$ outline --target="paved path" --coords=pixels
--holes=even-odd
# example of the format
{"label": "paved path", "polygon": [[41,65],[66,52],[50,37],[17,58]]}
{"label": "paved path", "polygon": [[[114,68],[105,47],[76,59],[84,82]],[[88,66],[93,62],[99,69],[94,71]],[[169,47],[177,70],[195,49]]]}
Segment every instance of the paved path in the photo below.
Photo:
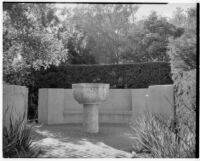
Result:
{"label": "paved path", "polygon": [[124,125],[100,125],[100,132],[97,134],[88,134],[84,132],[81,125],[73,124],[75,125],[38,125],[34,126],[34,135],[33,146],[39,148],[43,151],[38,157],[63,158],[130,158],[133,156],[130,151],[132,144],[132,138],[131,132],[128,126]]}

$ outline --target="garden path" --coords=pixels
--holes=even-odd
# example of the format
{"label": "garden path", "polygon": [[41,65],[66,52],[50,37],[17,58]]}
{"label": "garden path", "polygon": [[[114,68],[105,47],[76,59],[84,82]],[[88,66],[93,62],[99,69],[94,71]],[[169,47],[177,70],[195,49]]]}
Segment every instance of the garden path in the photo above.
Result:
{"label": "garden path", "polygon": [[83,131],[82,125],[78,124],[62,125],[40,125],[38,124],[33,127],[34,131],[34,137],[33,144],[38,150],[38,148],[43,152],[37,157],[46,158],[129,158],[133,157],[133,153],[131,153],[132,145],[133,137],[132,139],[131,131],[128,125],[121,125],[105,124],[107,125],[100,124],[100,132],[97,134],[88,134]]}

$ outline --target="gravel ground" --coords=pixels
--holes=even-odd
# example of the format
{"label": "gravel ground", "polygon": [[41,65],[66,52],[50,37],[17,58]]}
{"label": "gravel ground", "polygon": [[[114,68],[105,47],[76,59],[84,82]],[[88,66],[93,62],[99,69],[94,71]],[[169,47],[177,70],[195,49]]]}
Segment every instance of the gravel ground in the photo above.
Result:
{"label": "gravel ground", "polygon": [[34,131],[33,134],[33,146],[36,148],[41,150],[43,152],[37,157],[46,158],[129,158],[134,157],[135,154],[131,152],[133,140],[130,129],[128,125],[104,124],[100,124],[100,132],[96,134],[88,134],[83,131],[82,125],[78,124],[52,125],[45,125],[37,124],[33,126]]}

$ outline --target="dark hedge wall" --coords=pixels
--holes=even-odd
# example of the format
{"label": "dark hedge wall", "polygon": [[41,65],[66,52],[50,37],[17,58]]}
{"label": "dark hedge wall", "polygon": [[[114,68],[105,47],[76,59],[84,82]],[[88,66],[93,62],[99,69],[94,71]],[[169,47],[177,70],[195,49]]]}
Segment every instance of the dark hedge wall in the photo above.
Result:
{"label": "dark hedge wall", "polygon": [[146,88],[150,85],[159,84],[173,84],[170,73],[170,64],[161,62],[157,62],[155,63],[144,63],[132,64],[110,65],[79,65],[75,66],[71,65],[65,65],[59,67],[51,66],[48,70],[44,70],[35,73],[36,83],[35,85],[40,88],[71,88],[71,84],[76,83],[109,83],[112,88]]}
{"label": "dark hedge wall", "polygon": [[4,81],[10,84],[23,85],[29,87],[29,118],[37,118],[38,91],[39,88],[71,88],[71,84],[76,83],[109,83],[111,88],[146,88],[150,85],[172,84],[173,82],[171,78],[170,64],[162,62],[153,62],[151,63],[140,63],[132,64],[110,65],[64,65],[56,67],[57,66],[51,66],[46,70],[42,69],[39,71],[34,71],[33,69],[29,69],[28,72],[24,72],[25,68],[21,72],[13,73],[8,75],[4,75]]}

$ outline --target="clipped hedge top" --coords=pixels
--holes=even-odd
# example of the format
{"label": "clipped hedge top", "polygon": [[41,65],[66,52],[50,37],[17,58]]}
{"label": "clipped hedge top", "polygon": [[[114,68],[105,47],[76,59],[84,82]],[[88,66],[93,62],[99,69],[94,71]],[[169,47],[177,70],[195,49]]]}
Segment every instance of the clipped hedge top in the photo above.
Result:
{"label": "clipped hedge top", "polygon": [[71,88],[73,83],[109,83],[111,88],[146,88],[150,85],[172,84],[173,82],[171,78],[170,69],[170,64],[162,62],[152,62],[150,63],[142,63],[128,64],[106,65],[63,65],[58,67],[52,66],[46,70],[38,71],[34,73],[35,82],[35,86],[39,88]]}

